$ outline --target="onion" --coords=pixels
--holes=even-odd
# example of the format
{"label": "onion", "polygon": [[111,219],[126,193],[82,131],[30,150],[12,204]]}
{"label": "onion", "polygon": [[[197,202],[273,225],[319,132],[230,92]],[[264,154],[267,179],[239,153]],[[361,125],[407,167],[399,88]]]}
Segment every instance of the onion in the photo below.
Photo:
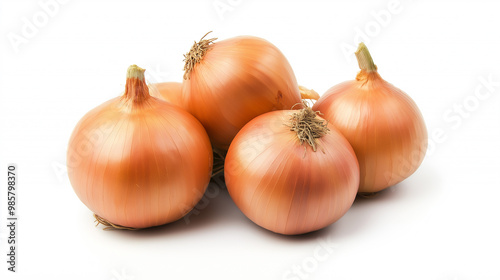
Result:
{"label": "onion", "polygon": [[182,84],[178,82],[165,82],[161,83],[157,83],[149,85],[151,97],[153,96],[168,102],[168,103],[175,105],[184,109],[182,99]]}
{"label": "onion", "polygon": [[310,108],[298,110],[286,110],[270,112],[257,117],[243,127],[230,145],[225,162],[225,178],[228,191],[234,202],[247,217],[260,226],[274,232],[287,235],[307,233],[326,227],[343,216],[353,203],[358,189],[359,179],[359,169],[355,154],[348,142],[333,126],[321,118]]}
{"label": "onion", "polygon": [[361,175],[359,193],[370,193],[377,192],[404,180],[417,170],[425,155],[427,147],[427,130],[422,116],[416,104],[407,94],[381,78],[366,46],[361,42],[356,54],[361,71],[357,75],[356,80],[344,82],[329,89],[313,106],[314,110],[323,113],[323,117],[331,122],[348,140],[356,153],[359,163]]}
{"label": "onion", "polygon": [[290,109],[296,104],[301,102],[299,91],[295,76],[290,65],[278,48],[264,39],[248,36],[237,37],[213,43],[217,39],[204,39],[205,35],[199,42],[194,44],[190,51],[185,56],[185,72],[183,84],[183,99],[188,109],[205,127],[213,145],[220,150],[227,150],[232,140],[239,130],[254,117],[273,110]]}
{"label": "onion", "polygon": [[132,64],[128,69],[125,92],[123,96],[112,99],[87,113],[76,126],[69,142],[67,157],[69,179],[78,197],[95,215],[99,222],[119,228],[143,228],[165,224],[179,219],[191,210],[201,198],[209,182],[212,166],[212,151],[208,137],[201,124],[191,115],[185,111],[149,95],[149,91],[144,79],[144,70]]}
{"label": "onion", "polygon": [[[157,83],[149,85],[151,97],[152,96],[159,98],[166,101],[171,104],[183,108],[184,104],[182,101],[182,83],[176,82],[164,82],[162,83]],[[299,85],[298,87],[301,98],[302,99],[318,100],[320,97],[318,93],[312,89],[307,88]]]}

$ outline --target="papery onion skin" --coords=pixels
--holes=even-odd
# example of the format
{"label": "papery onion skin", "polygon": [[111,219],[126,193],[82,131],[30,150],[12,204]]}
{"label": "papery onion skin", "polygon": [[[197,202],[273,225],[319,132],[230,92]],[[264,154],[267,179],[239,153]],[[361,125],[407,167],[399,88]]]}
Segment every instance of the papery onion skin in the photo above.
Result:
{"label": "papery onion skin", "polygon": [[296,133],[284,124],[288,122],[293,110],[270,112],[257,117],[243,127],[232,142],[225,161],[225,178],[228,191],[234,202],[249,219],[260,226],[274,232],[287,235],[293,235],[311,232],[328,226],[343,216],[353,203],[358,189],[359,179],[359,168],[354,152],[348,142],[332,125],[328,123],[329,133],[317,139],[318,148],[316,152],[308,145],[301,145]]}
{"label": "papery onion skin", "polygon": [[82,202],[94,213],[110,222],[124,227],[143,228],[165,224],[179,219],[192,209],[201,198],[209,182],[212,166],[212,151],[208,137],[201,124],[191,115],[185,111],[166,102],[150,96],[144,80],[128,77],[125,95],[110,100],[88,112],[79,122],[75,128],[69,142],[67,157],[68,175],[74,190]]}
{"label": "papery onion skin", "polygon": [[[370,56],[368,60],[359,56],[361,70],[355,80],[341,83],[329,89],[313,106],[313,110],[321,112],[323,117],[331,122],[348,140],[356,153],[359,162],[361,174],[359,193],[370,193],[377,192],[394,185],[407,178],[417,170],[424,158],[427,147],[427,130],[421,113],[415,102],[404,92],[381,78]],[[357,54],[365,49],[369,56],[366,46],[360,44]]]}
{"label": "papery onion skin", "polygon": [[299,84],[299,90],[301,97],[301,99],[317,100],[320,98],[319,94],[315,91],[313,89],[309,89],[303,86],[300,86]]}
{"label": "papery onion skin", "polygon": [[182,99],[182,83],[176,82],[164,82],[162,83],[154,83],[149,86],[151,95],[167,102],[173,105],[175,105],[184,109],[187,110],[184,106]]}
{"label": "papery onion skin", "polygon": [[263,39],[250,36],[240,36],[216,42],[210,45],[203,57],[191,70],[187,71],[183,83],[183,97],[189,110],[205,127],[213,145],[220,150],[227,150],[233,138],[242,127],[253,118],[264,113],[275,110],[290,109],[296,104],[302,105],[296,79],[292,69],[286,58],[276,46]]}

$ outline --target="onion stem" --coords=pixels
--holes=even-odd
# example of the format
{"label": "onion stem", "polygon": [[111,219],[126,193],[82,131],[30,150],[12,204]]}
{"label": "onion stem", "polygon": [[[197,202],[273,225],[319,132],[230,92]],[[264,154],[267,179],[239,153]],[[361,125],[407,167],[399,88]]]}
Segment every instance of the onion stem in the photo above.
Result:
{"label": "onion stem", "polygon": [[140,103],[150,97],[149,89],[145,81],[145,77],[144,75],[145,69],[142,68],[136,65],[131,65],[127,70],[126,83],[125,90],[124,94],[122,98],[127,101],[130,101],[134,103]]}
{"label": "onion stem", "polygon": [[136,78],[142,81],[144,81],[144,75],[145,69],[142,68],[134,64],[134,65],[129,66],[129,67],[127,70],[127,74],[126,78],[128,79],[132,78]]}
{"label": "onion stem", "polygon": [[318,100],[320,97],[318,93],[312,89],[309,89],[303,86],[300,86],[299,84],[299,92],[301,96],[301,99],[307,99]]}
{"label": "onion stem", "polygon": [[361,42],[358,47],[357,51],[355,53],[358,63],[360,69],[365,71],[368,72],[372,72],[377,71],[377,67],[374,63],[370,53],[368,49],[365,44]]}

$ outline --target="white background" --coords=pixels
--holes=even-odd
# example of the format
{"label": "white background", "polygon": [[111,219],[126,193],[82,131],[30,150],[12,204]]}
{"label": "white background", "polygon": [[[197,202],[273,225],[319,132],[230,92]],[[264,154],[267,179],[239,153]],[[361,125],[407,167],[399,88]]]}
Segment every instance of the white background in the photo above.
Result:
{"label": "white background", "polygon": [[[0,274],[2,279],[93,279],[339,279],[432,279],[441,280],[500,279],[500,217],[500,84],[500,5],[498,1],[388,1],[263,1],[252,0],[156,1],[67,1],[50,7],[50,16],[40,4],[49,1],[0,1],[0,141],[1,257]],[[241,35],[253,35],[265,38],[279,47],[293,66],[299,83],[322,93],[337,83],[354,78],[358,69],[353,55],[344,55],[362,38],[369,48],[383,78],[407,92],[418,104],[426,121],[432,146],[419,170],[405,181],[371,199],[358,199],[343,218],[328,228],[305,236],[289,237],[273,234],[253,224],[237,209],[226,192],[220,190],[209,198],[208,205],[190,217],[190,224],[183,220],[163,227],[135,232],[107,231],[94,227],[92,214],[76,197],[64,171],[67,142],[76,123],[88,110],[123,92],[127,66],[137,64],[146,68],[149,81],[182,81],[183,54],[210,29],[220,39]],[[17,163],[19,178],[18,273],[6,272],[6,169],[8,163]],[[480,79],[497,81],[488,90]],[[463,116],[452,111],[465,103]],[[35,28],[24,32],[28,22],[35,24]]]}

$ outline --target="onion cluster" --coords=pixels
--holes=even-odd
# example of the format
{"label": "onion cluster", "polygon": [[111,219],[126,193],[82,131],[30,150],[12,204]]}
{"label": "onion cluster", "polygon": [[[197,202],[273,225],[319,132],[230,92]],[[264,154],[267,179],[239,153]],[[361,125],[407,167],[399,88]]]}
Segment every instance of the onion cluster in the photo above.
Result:
{"label": "onion cluster", "polygon": [[[298,85],[290,64],[277,47],[262,38],[243,36],[220,41],[206,39],[204,35],[185,56],[184,81],[146,85],[143,68],[133,65],[128,68],[124,95],[107,101],[89,112],[77,123],[69,142],[67,160],[70,181],[78,197],[94,214],[98,222],[112,228],[136,229],[162,225],[179,219],[189,212],[203,196],[212,174],[224,171],[228,191],[235,204],[254,223],[273,232],[288,235],[303,234],[326,227],[341,218],[353,204],[357,193],[375,193],[402,181],[416,171],[423,160],[427,146],[427,132],[423,118],[416,104],[407,94],[381,78],[366,46],[362,42],[355,53],[361,70],[355,80],[337,84],[320,97],[318,93]],[[303,99],[317,100],[311,109]]]}

